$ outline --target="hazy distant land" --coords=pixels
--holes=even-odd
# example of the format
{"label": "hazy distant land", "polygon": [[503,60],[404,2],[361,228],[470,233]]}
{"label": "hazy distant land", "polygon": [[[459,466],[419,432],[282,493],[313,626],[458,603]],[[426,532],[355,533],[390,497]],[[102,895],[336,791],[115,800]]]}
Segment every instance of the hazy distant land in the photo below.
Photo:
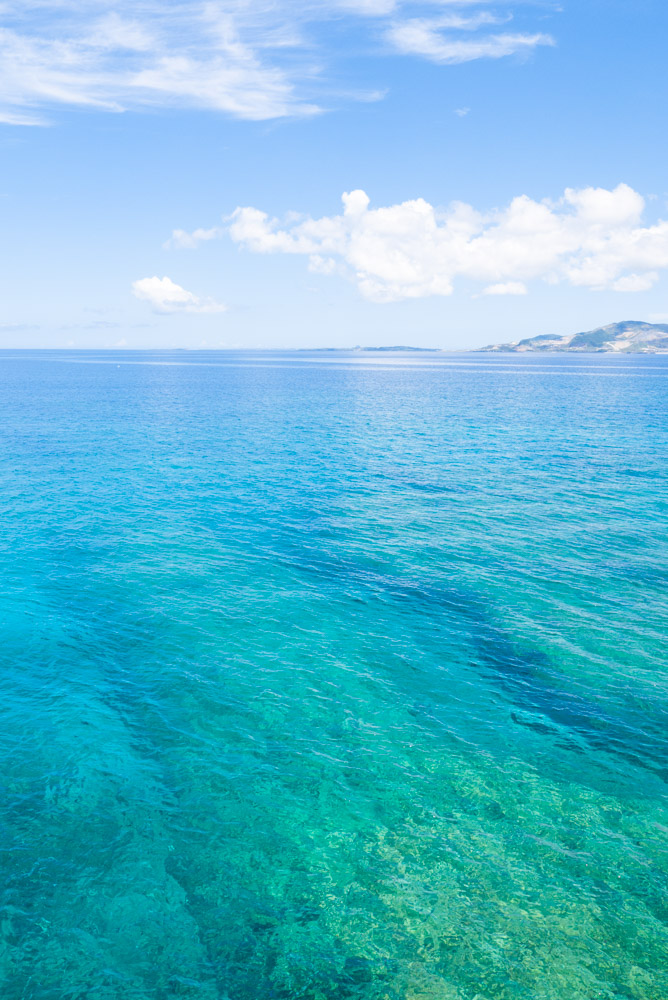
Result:
{"label": "hazy distant land", "polygon": [[564,336],[542,335],[504,344],[492,345],[479,349],[486,352],[498,352],[523,353],[527,352],[630,353],[654,354],[668,353],[668,324],[654,324],[635,321],[623,321],[589,331]]}
{"label": "hazy distant land", "polygon": [[[589,331],[566,335],[545,334],[516,341],[460,351],[445,350],[440,348],[404,345],[358,346],[351,349],[355,352],[382,352],[465,353],[473,352],[518,353],[558,352],[585,353],[668,354],[668,324],[655,324],[638,321],[621,321]],[[320,352],[338,352],[340,348],[325,347],[308,349]]]}

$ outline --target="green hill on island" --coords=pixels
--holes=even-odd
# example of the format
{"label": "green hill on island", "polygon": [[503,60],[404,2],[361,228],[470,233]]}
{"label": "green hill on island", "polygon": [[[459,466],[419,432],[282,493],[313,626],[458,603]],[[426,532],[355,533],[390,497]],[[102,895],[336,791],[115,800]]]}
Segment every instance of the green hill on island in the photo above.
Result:
{"label": "green hill on island", "polygon": [[543,335],[503,344],[487,346],[479,350],[490,352],[499,352],[522,353],[526,352],[641,353],[645,354],[668,353],[668,324],[654,324],[636,321],[624,321],[605,326],[594,330],[565,336]]}

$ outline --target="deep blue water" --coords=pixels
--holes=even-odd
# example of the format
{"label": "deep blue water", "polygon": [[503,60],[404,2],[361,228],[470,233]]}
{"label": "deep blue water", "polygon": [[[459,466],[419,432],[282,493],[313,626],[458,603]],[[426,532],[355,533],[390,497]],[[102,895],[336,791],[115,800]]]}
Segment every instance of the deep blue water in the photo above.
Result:
{"label": "deep blue water", "polygon": [[668,996],[668,666],[668,357],[206,352],[1,352],[0,359],[1,773],[2,783],[0,955],[3,1000],[173,1000],[666,1000]]}

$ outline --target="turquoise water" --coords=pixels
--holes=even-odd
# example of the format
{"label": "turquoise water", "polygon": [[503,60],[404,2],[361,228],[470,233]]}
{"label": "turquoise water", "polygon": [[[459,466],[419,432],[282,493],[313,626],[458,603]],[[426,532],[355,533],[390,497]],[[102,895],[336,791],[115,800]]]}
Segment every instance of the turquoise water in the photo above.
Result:
{"label": "turquoise water", "polygon": [[668,728],[668,671],[664,652],[668,612],[668,357],[182,353],[4,353],[0,358],[0,530],[2,658],[2,784],[0,958],[3,999],[152,1000],[665,1000],[668,996]]}

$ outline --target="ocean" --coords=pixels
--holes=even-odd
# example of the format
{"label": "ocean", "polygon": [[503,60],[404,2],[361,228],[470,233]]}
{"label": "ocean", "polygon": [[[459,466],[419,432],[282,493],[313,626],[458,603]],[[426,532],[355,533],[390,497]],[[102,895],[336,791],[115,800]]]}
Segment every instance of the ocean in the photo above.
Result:
{"label": "ocean", "polygon": [[0,356],[1,855],[0,971],[3,1000],[662,1000],[668,999],[668,666],[668,356],[446,354],[401,352],[4,352]]}

